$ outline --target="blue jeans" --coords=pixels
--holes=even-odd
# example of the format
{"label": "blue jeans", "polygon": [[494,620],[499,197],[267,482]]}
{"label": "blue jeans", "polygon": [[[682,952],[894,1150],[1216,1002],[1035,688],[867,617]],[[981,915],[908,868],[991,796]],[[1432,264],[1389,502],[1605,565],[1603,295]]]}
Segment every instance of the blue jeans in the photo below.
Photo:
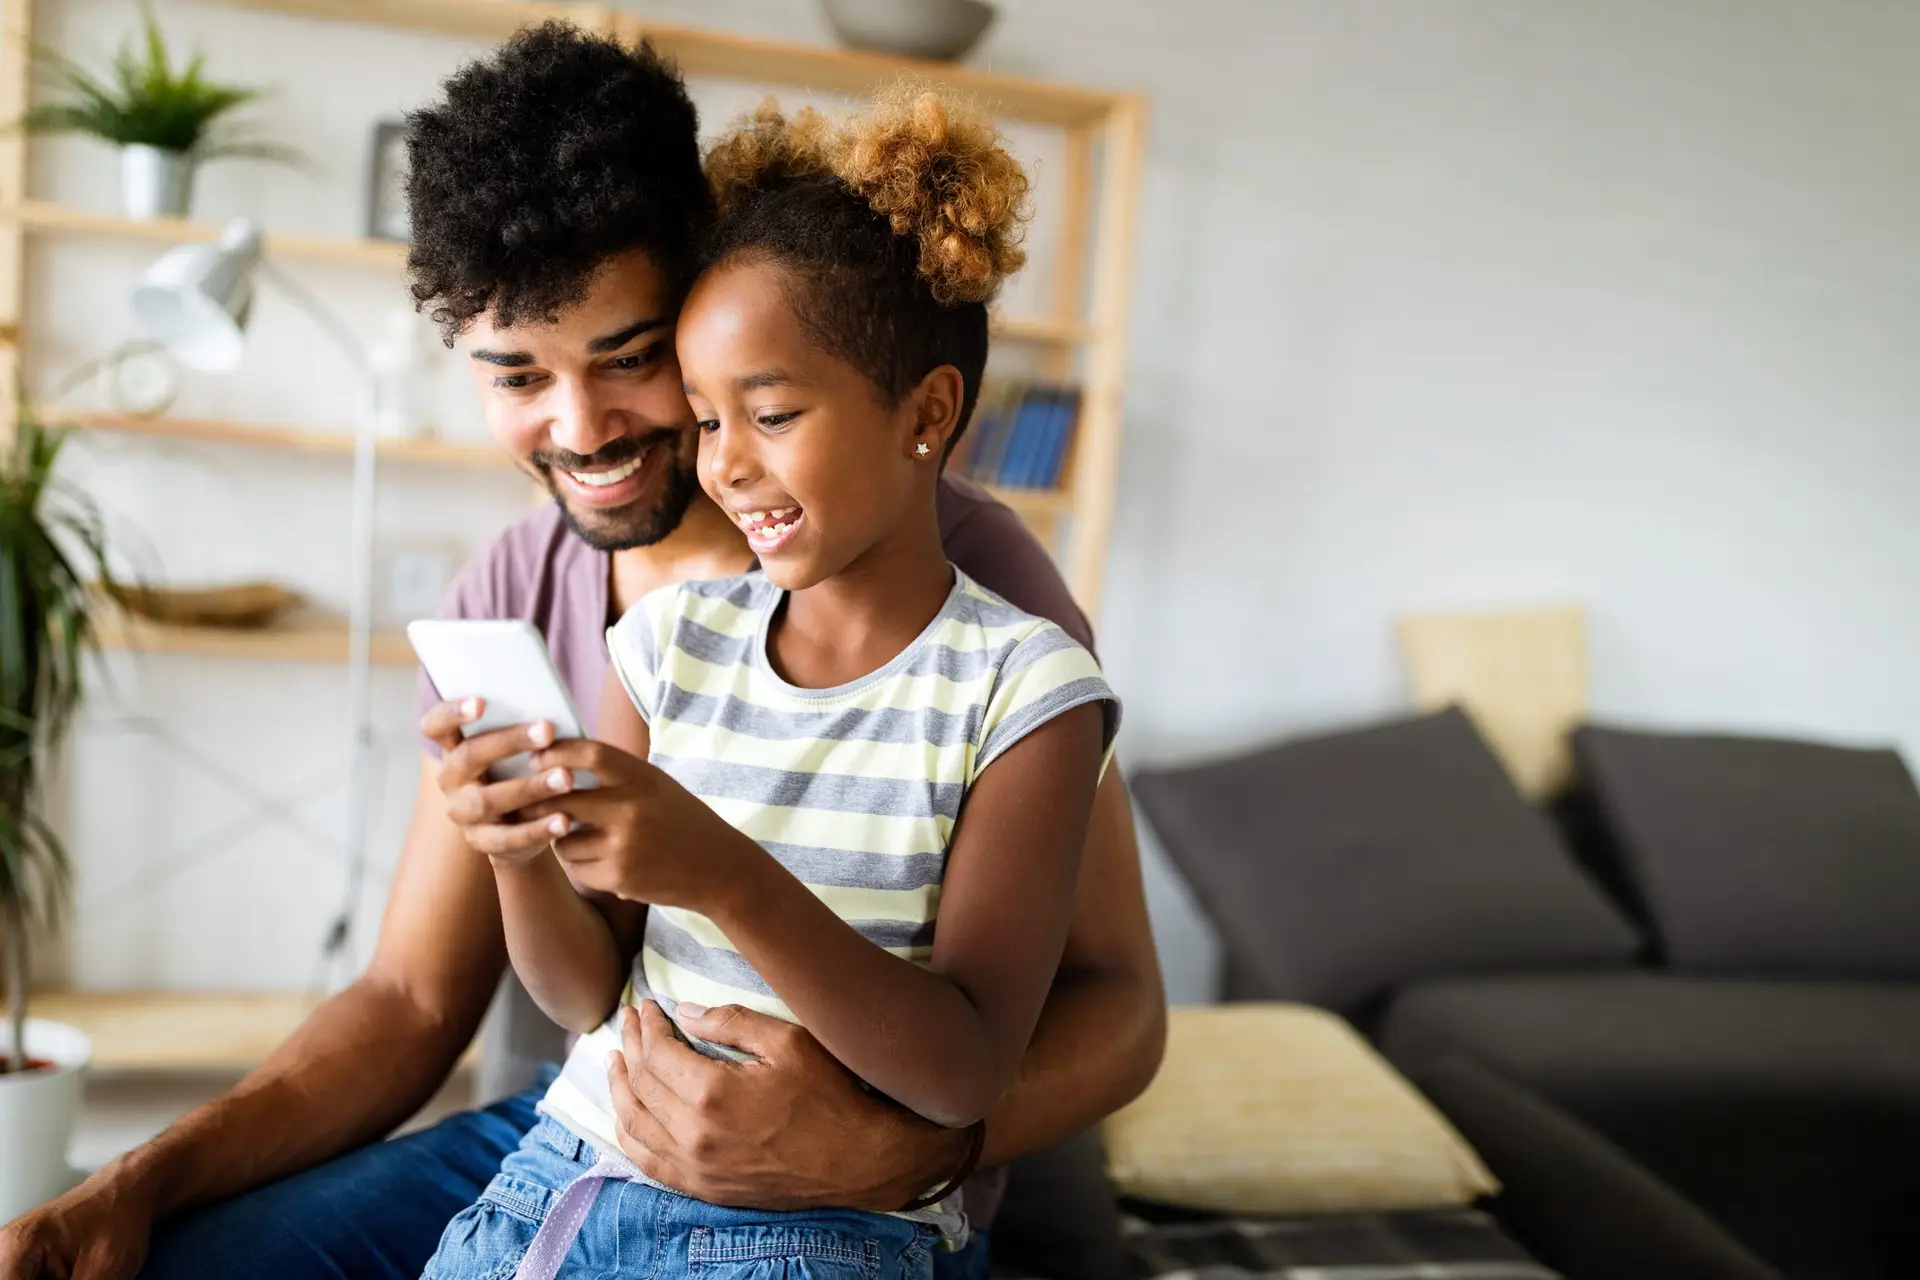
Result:
{"label": "blue jeans", "polygon": [[[453,1218],[474,1203],[539,1119],[534,1109],[552,1076],[550,1072],[535,1087],[486,1108],[457,1114],[432,1128],[364,1148],[287,1179],[177,1217],[157,1227],[141,1280],[417,1280]],[[935,1280],[974,1280],[987,1274],[985,1232],[978,1232],[962,1253],[935,1253]]]}
{"label": "blue jeans", "polygon": [[[602,1183],[557,1272],[559,1280],[647,1277],[651,1280],[787,1280],[930,1280],[938,1232],[931,1226],[852,1209],[784,1213],[720,1208],[641,1182],[616,1179]],[[595,1148],[555,1120],[545,1119],[534,1126],[476,1202],[451,1221],[421,1280],[509,1280],[564,1190],[596,1164]]]}

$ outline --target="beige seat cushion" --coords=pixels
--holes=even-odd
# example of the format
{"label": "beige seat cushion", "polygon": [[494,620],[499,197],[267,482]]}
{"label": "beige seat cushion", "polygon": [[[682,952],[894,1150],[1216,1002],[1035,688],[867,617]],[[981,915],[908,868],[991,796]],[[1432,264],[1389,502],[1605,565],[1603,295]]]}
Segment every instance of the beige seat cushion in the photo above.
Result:
{"label": "beige seat cushion", "polygon": [[1108,1119],[1101,1129],[1111,1175],[1123,1194],[1179,1206],[1229,1213],[1276,1214],[1407,1210],[1459,1206],[1497,1191],[1499,1185],[1451,1125],[1341,1018],[1317,1009],[1284,1003],[1173,1009],[1166,1056],[1158,1076],[1140,1098]]}

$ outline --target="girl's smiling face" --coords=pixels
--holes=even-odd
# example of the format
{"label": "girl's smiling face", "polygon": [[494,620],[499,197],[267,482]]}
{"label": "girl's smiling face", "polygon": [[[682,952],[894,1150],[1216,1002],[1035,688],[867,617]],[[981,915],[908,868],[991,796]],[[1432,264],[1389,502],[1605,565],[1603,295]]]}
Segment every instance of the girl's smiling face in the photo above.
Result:
{"label": "girl's smiling face", "polygon": [[805,286],[793,272],[769,259],[735,260],[718,265],[697,280],[680,313],[676,341],[684,387],[699,425],[699,479],[708,496],[742,526],[770,581],[790,591],[802,590],[843,572],[909,530],[920,513],[932,528],[934,483],[962,402],[961,376],[951,365],[933,370],[893,406],[873,380],[813,341],[794,312],[787,291]]}

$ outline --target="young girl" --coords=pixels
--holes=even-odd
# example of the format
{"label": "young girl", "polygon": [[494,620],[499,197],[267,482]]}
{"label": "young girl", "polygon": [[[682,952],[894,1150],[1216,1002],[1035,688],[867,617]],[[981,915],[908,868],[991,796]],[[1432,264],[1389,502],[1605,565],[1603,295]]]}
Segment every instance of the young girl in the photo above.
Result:
{"label": "young girl", "polygon": [[[961,576],[942,555],[934,498],[938,471],[972,415],[987,355],[987,300],[1017,265],[1026,180],[985,121],[924,94],[831,126],[810,112],[789,123],[769,110],[716,145],[708,163],[722,213],[676,330],[681,373],[699,420],[701,484],[741,524],[761,568],[741,578],[671,587],[646,598],[608,632],[614,671],[598,729],[634,759],[521,815],[552,826],[552,847],[494,859],[513,966],[543,1010],[584,1034],[541,1106],[545,1115],[480,1200],[450,1223],[427,1277],[700,1276],[927,1277],[933,1249],[959,1247],[966,1229],[957,1189],[981,1150],[984,1115],[1012,1081],[1062,954],[1087,816],[1117,721],[1117,705],[1091,657],[1053,624],[1021,612]],[[733,1003],[797,1021],[866,1085],[938,1123],[974,1131],[967,1165],[899,1213],[741,1211],[706,1205],[644,1178],[620,1153],[605,1071],[623,1006],[649,998],[671,1015]]]}

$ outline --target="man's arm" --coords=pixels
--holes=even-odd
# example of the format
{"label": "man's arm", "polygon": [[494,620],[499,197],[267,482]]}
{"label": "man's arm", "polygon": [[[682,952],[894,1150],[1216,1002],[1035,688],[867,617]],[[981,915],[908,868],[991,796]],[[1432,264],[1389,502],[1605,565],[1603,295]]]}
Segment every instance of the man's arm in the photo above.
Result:
{"label": "man's arm", "polygon": [[[892,1211],[950,1176],[964,1157],[967,1137],[864,1093],[846,1070],[800,1027],[733,1007],[682,1021],[693,1034],[752,1053],[756,1062],[724,1064],[695,1053],[675,1037],[656,1008],[624,1015],[624,1055],[616,1055],[610,1074],[623,1149],[648,1174],[711,1203],[775,1210],[840,1205]],[[983,1165],[999,1165],[1082,1131],[1138,1094],[1157,1071],[1164,1044],[1166,1007],[1146,910],[1130,805],[1117,771],[1110,769],[1096,792],[1064,959],[1013,1085],[989,1113]]]}
{"label": "man's arm", "polygon": [[417,1111],[438,1090],[479,1025],[506,963],[500,912],[488,861],[472,851],[448,817],[438,783],[439,761],[425,758],[414,812],[373,960],[362,977],[323,1004],[270,1058],[227,1093],[188,1114],[151,1142],[115,1160],[69,1194],[0,1231],[0,1280],[33,1280],[41,1274],[65,1274],[84,1256],[99,1280],[117,1280],[137,1269],[152,1222],[278,1179],[382,1137]]}
{"label": "man's arm", "polygon": [[982,1167],[995,1167],[1078,1134],[1140,1095],[1158,1070],[1166,1042],[1166,1005],[1161,973],[1149,923],[1132,810],[1118,766],[1110,767],[1096,793],[1077,883],[1074,912],[1063,960],[1014,1085],[989,1115]]}

